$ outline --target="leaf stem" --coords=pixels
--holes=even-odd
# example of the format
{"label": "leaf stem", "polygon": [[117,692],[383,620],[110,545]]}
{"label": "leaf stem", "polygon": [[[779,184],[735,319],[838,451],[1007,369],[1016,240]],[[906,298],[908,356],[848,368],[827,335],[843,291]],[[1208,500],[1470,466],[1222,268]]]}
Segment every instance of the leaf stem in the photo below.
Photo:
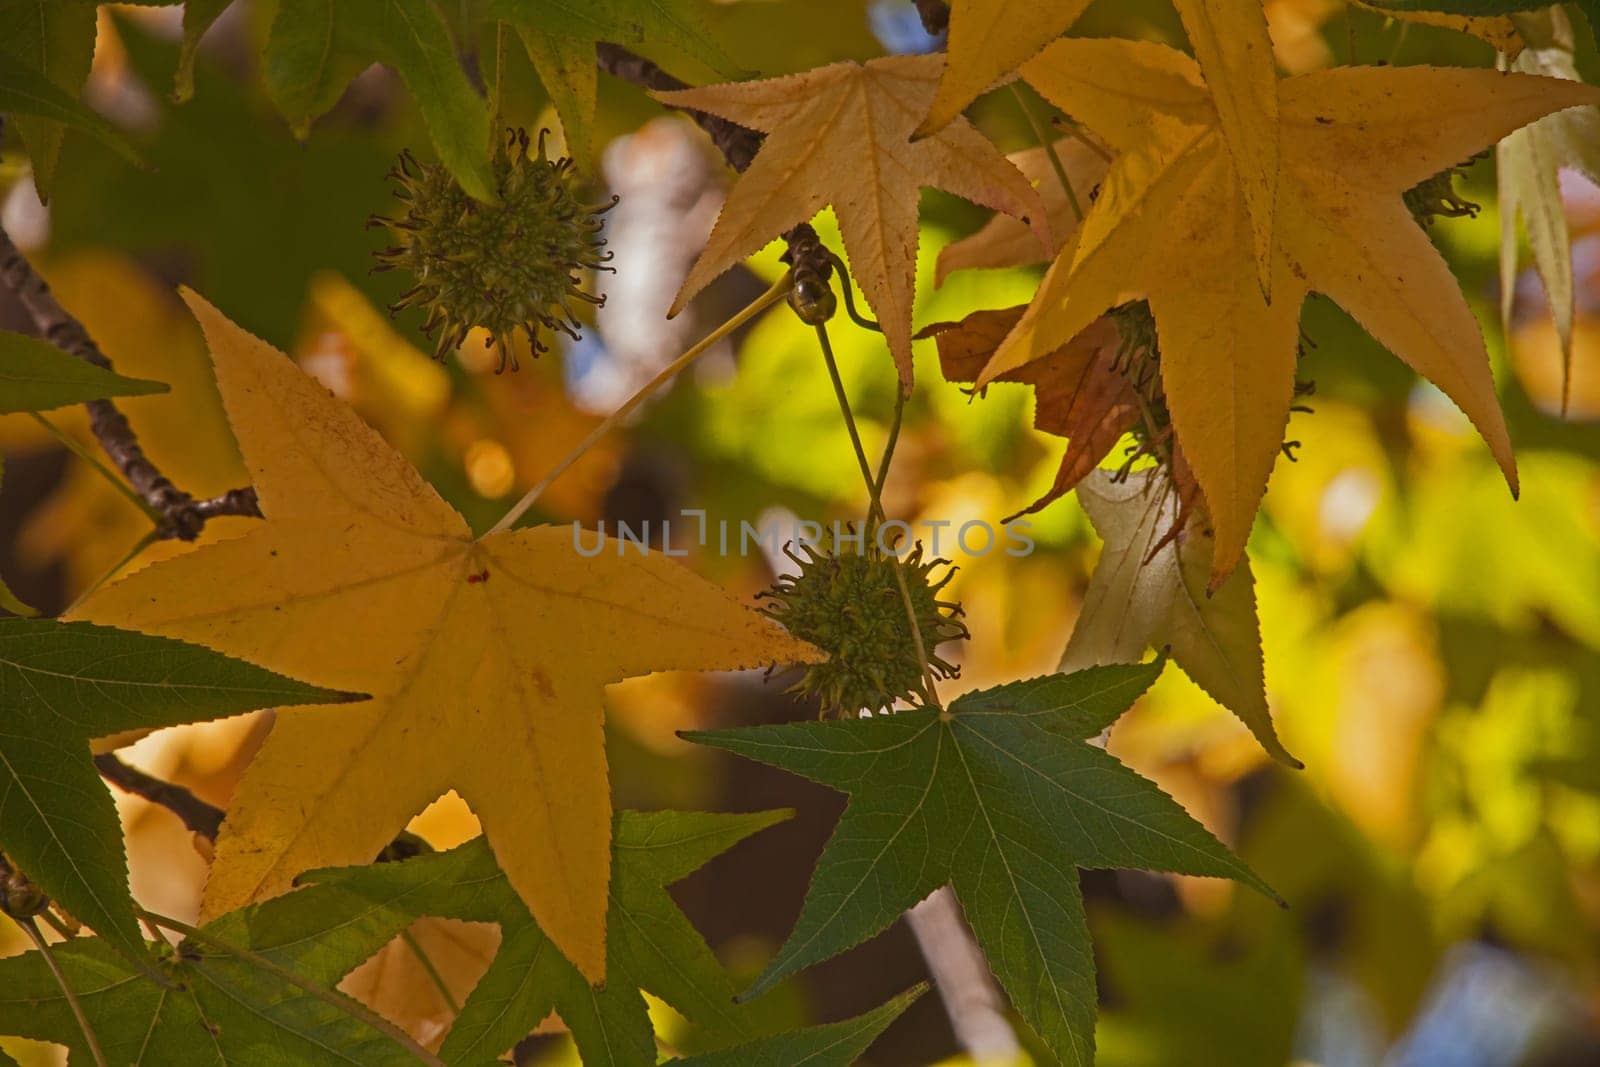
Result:
{"label": "leaf stem", "polygon": [[161,538],[160,528],[153,528],[142,537],[120,558],[77,596],[64,614],[69,615],[90,596],[104,585],[147,548]]}
{"label": "leaf stem", "polygon": [[409,927],[401,931],[400,938],[417,958],[424,971],[434,985],[453,1015],[460,1015],[461,1007],[451,992],[442,974]]}
{"label": "leaf stem", "polygon": [[233,956],[293,985],[312,996],[380,1031],[420,1061],[435,1067],[447,1067],[440,1058],[415,1042],[409,1035],[389,1021],[353,999],[336,993],[298,975],[261,954],[232,944],[192,925],[141,908],[138,913],[158,925],[182,934],[187,938]]}
{"label": "leaf stem", "polygon": [[873,528],[874,519],[881,520],[885,517],[879,495],[878,483],[873,474],[847,395],[831,345],[825,324],[819,323],[815,328],[824,359],[858,463],[865,484],[869,494],[869,502],[867,518],[869,528]]}
{"label": "leaf stem", "polygon": [[538,483],[529,490],[484,536],[488,536],[508,530],[523,516],[549,486],[563,474],[596,443],[623,420],[649,395],[692,363],[716,343],[769,307],[785,298],[790,288],[790,276],[786,272],[774,285],[744,309],[721,325],[663,369],[594,429]]}
{"label": "leaf stem", "polygon": [[69,451],[87,463],[158,526],[164,522],[164,517],[152,507],[124,481],[91,452],[38,412],[30,412],[31,417],[42,426]]}
{"label": "leaf stem", "polygon": [[83,1035],[87,1048],[97,1067],[107,1067],[107,1061],[80,1001],[34,919],[30,917],[25,919],[13,917],[18,926],[23,930],[40,953],[58,984]]}
{"label": "leaf stem", "polygon": [[881,510],[881,498],[886,482],[893,455],[902,426],[904,409],[906,398],[902,390],[896,389],[895,404],[890,429],[874,486],[874,495],[880,502]]}
{"label": "leaf stem", "polygon": [[1084,213],[1073,186],[1048,134],[1041,124],[1014,81],[1010,87],[1019,109],[1024,115],[1036,138],[1045,151],[1058,180],[1064,191],[1074,216],[1080,222],[1084,219]]}

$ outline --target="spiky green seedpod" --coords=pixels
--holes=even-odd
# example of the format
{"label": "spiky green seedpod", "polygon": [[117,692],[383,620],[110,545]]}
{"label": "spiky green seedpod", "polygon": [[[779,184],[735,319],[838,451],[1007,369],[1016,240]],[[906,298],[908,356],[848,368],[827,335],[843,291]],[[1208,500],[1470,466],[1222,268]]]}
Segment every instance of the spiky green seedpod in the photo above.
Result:
{"label": "spiky green seedpod", "polygon": [[[795,635],[830,653],[827,661],[809,666],[790,691],[816,697],[824,710],[845,714],[887,708],[898,700],[926,703],[931,700],[896,571],[903,577],[933,677],[954,678],[960,670],[936,654],[941,642],[968,636],[959,604],[938,600],[938,593],[956,572],[946,559],[924,560],[920,543],[899,560],[870,546],[861,552],[847,542],[845,550],[803,544],[804,557],[786,548],[786,554],[801,568],[798,575],[785,577],[759,596],[772,602],[760,609]],[[931,574],[939,566],[950,567],[936,583]]]}
{"label": "spiky green seedpod", "polygon": [[523,329],[535,354],[547,349],[539,335],[540,327],[578,338],[574,299],[598,305],[605,301],[582,290],[580,272],[608,269],[600,216],[617,202],[587,204],[579,199],[570,158],[549,159],[542,131],[533,155],[526,131],[511,129],[499,145],[492,166],[499,203],[487,205],[466,193],[443,165],[421,164],[407,151],[389,175],[397,184],[396,195],[405,207],[398,218],[375,216],[367,224],[388,226],[398,243],[376,254],[380,270],[402,269],[416,282],[390,309],[391,313],[414,307],[425,311],[424,334],[437,339],[436,358],[459,346],[473,327],[482,327],[500,354],[500,370],[516,365],[510,342],[515,330]]}

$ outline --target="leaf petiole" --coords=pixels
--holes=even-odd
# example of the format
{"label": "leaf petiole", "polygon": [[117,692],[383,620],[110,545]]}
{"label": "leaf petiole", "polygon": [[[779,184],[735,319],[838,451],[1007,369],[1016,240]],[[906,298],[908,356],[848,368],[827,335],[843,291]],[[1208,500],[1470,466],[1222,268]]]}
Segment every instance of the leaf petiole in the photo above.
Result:
{"label": "leaf petiole", "polygon": [[552,484],[594,445],[631,413],[644,399],[691,364],[720,340],[787,296],[790,286],[790,276],[788,271],[763,294],[669,364],[588,434],[580,443],[518,501],[484,536],[507,531],[526,513],[548,487]]}
{"label": "leaf petiole", "polygon": [[34,919],[24,918],[12,918],[29,938],[37,949],[57,982],[82,1033],[87,1047],[97,1067],[107,1067],[107,1062],[94,1031],[76,994]]}
{"label": "leaf petiole", "polygon": [[381,1032],[422,1062],[435,1067],[445,1067],[444,1061],[415,1042],[409,1035],[389,1021],[353,999],[335,993],[306,979],[260,954],[232,944],[199,928],[142,908],[137,911],[141,917],[169,930],[182,934],[187,938],[232,956],[295,986],[299,989]]}
{"label": "leaf petiole", "polygon": [[156,511],[116,474],[112,471],[91,452],[38,412],[30,412],[31,417],[41,425],[69,451],[87,463],[136,506],[159,527],[164,521],[164,517]]}

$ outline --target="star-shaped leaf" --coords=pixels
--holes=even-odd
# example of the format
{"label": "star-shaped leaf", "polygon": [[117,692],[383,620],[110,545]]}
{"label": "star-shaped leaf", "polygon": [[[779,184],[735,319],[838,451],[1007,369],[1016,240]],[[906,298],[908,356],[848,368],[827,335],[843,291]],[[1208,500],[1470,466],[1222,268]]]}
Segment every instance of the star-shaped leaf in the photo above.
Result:
{"label": "star-shaped leaf", "polygon": [[213,916],[284,890],[307,867],[369,860],[423,807],[453,787],[477,812],[496,858],[548,934],[590,979],[603,973],[611,812],[602,733],[601,689],[626,677],[667,669],[733,669],[818,655],[718,587],[661,556],[609,542],[590,559],[576,552],[572,527],[538,527],[473,538],[464,519],[357,415],[283,355],[237,327],[201,298],[185,294],[209,342],[223,400],[267,520],[243,536],[144,569],[94,595],[78,612],[86,618],[135,626],[255,657],[271,668],[376,695],[370,705],[283,713],[233,798],[206,893],[204,915]]}
{"label": "star-shaped leaf", "polygon": [[[153,1067],[176,1064],[224,1067],[274,1067],[285,1064],[352,1064],[415,1067],[422,1052],[396,1029],[330,988],[345,974],[399,933],[408,921],[403,911],[377,908],[366,898],[334,888],[316,887],[220,917],[174,947],[164,944],[151,945],[164,985],[136,972],[101,939],[75,938],[52,949],[109,1063]],[[74,1064],[91,1062],[90,1053],[70,1006],[40,953],[31,952],[0,961],[0,1033],[65,1045]]]}
{"label": "star-shaped leaf", "polygon": [[138,396],[166,392],[168,388],[164,383],[125,377],[77,358],[42,340],[0,330],[0,414],[28,411],[45,411],[68,405],[117,396]]}
{"label": "star-shaped leaf", "polygon": [[[38,66],[35,55],[9,51],[0,58],[0,113],[32,119],[30,148],[42,159],[46,184],[43,190],[48,191],[54,166],[54,153],[59,153],[59,134],[66,128],[74,128],[93,136],[131,162],[142,165],[141,157],[123,135],[101,116],[78,101],[75,95],[57,84],[57,79],[69,81],[62,64],[53,63],[48,70]],[[50,15],[38,30],[42,34],[54,34],[56,16]],[[19,42],[25,48],[28,42],[24,39]]]}
{"label": "star-shaped leaf", "polygon": [[469,81],[457,58],[448,25],[429,0],[281,0],[261,59],[267,92],[298,134],[305,137],[313,120],[333,108],[352,79],[376,61],[396,70],[415,100],[440,158],[469,194],[486,201],[494,198],[494,184],[489,168],[489,115],[486,103]]}
{"label": "star-shaped leaf", "polygon": [[1253,578],[1246,559],[1213,594],[1205,590],[1211,567],[1212,542],[1199,515],[1182,516],[1179,496],[1163,472],[1137,471],[1118,482],[1109,471],[1096,470],[1077,486],[1078,498],[1105,543],[1061,664],[1064,670],[1125,661],[1141,656],[1148,647],[1167,648],[1176,664],[1215,699],[1238,717],[1272,756],[1294,767],[1301,765],[1283,749],[1272,724],[1264,690],[1262,649]]}
{"label": "star-shaped leaf", "polygon": [[948,36],[949,63],[940,80],[938,90],[916,132],[919,137],[938,130],[957,118],[974,99],[1003,80],[1067,30],[1090,5],[1090,0],[951,0]]}
{"label": "star-shaped leaf", "polygon": [[1516,472],[1481,333],[1449,268],[1402,203],[1404,191],[1544,114],[1600,99],[1600,90],[1564,81],[1480,70],[1436,68],[1340,68],[1289,79],[1280,83],[1280,157],[1270,303],[1257,283],[1251,219],[1211,95],[1194,62],[1171,49],[1140,42],[1068,39],[1055,43],[1022,73],[1050,101],[1096,132],[1119,152],[1074,247],[1057,258],[1020,323],[985,371],[980,384],[1055,350],[1114,305],[1147,298],[1159,329],[1163,381],[1175,431],[1199,481],[1215,525],[1213,588],[1237,565],[1287,423],[1294,388],[1300,306],[1313,289],[1331,297],[1379,340],[1454,399],[1483,433],[1514,489]]}
{"label": "star-shaped leaf", "polygon": [[670,313],[675,314],[708,283],[776,237],[833,204],[852,271],[877,315],[906,390],[912,381],[911,339],[920,187],[936,187],[1028,221],[1045,247],[1050,247],[1044,208],[1026,178],[965,119],[954,121],[932,136],[912,143],[908,138],[930,102],[944,59],[940,55],[887,57],[862,64],[845,61],[787,77],[654,94],[668,104],[712,113],[768,134],[760,151],[729,194],[704,250],[682,287]]}
{"label": "star-shaped leaf", "polygon": [[592,132],[597,95],[596,43],[608,42],[634,48],[645,46],[651,50],[663,46],[693,58],[725,76],[739,76],[739,69],[708,36],[700,14],[705,5],[699,0],[490,0],[484,14],[514,27],[553,101],[574,154],[585,161],[593,156]]}
{"label": "star-shaped leaf", "polygon": [[[1510,323],[1518,262],[1517,222],[1520,217],[1526,229],[1536,268],[1546,292],[1563,357],[1563,406],[1569,395],[1575,303],[1571,243],[1559,181],[1559,169],[1570,166],[1600,185],[1600,108],[1588,105],[1552,114],[1508,135],[1497,147],[1497,167],[1502,228],[1501,265],[1502,319]],[[1578,81],[1573,26],[1559,4],[1541,12],[1514,16],[1527,46],[1509,65],[1511,70]]]}
{"label": "star-shaped leaf", "polygon": [[363,897],[380,910],[499,924],[501,932],[500,950],[465,1002],[439,1051],[451,1063],[491,1063],[555,1011],[572,1033],[585,1064],[655,1064],[656,1044],[641,989],[654,993],[716,1038],[736,1040],[753,1037],[745,1012],[733,1004],[735,988],[709,948],[665,889],[750,835],[789,817],[790,811],[775,811],[741,815],[618,812],[614,841],[615,865],[609,897],[610,937],[604,987],[597,991],[546,936],[500,870],[481,837],[449,851],[389,864],[316,871],[307,880]]}
{"label": "star-shaped leaf", "polygon": [[[40,3],[35,0],[0,0],[0,22],[7,30],[0,42],[0,55],[17,58],[34,69],[69,98],[77,99],[90,71],[96,38],[96,4],[85,2]],[[47,203],[54,184],[54,175],[66,127],[54,118],[36,118],[23,111],[15,117],[17,132],[27,148],[39,197]]]}
{"label": "star-shaped leaf", "polygon": [[1217,110],[1219,127],[1230,156],[1249,217],[1259,283],[1270,298],[1273,232],[1279,171],[1279,115],[1276,71],[1262,0],[1174,0]]}
{"label": "star-shaped leaf", "polygon": [[[1093,201],[1094,191],[1106,174],[1110,162],[1109,155],[1076,136],[1056,141],[1052,149],[1072,185],[1077,206],[1068,198],[1046,149],[1040,146],[1013,153],[1007,157],[1036,188],[1044,205],[1052,237],[1062,245],[1074,240],[1081,221],[1077,212]],[[936,265],[936,284],[941,286],[950,273],[963,269],[1023,266],[1050,261],[1052,251],[1044,247],[1025,223],[1004,214],[996,214],[975,233],[946,245],[940,250]]]}
{"label": "star-shaped leaf", "polygon": [[91,761],[90,741],[122,732],[200,721],[267,707],[357,699],[361,697],[307,685],[200,647],[164,638],[87,624],[23,619],[0,619],[0,848],[39,887],[118,950],[137,960],[145,945],[136,927],[121,833],[114,806]]}
{"label": "star-shaped leaf", "polygon": [[[1546,0],[1362,0],[1363,4],[1402,17],[1415,13],[1437,12],[1476,17],[1505,15],[1516,12],[1529,12],[1550,7]],[[1575,0],[1578,7],[1584,12],[1593,32],[1600,36],[1600,0]]]}
{"label": "star-shaped leaf", "polygon": [[884,1030],[927,990],[925,984],[904,992],[875,1009],[851,1019],[758,1039],[736,1047],[667,1061],[677,1067],[851,1067]]}
{"label": "star-shaped leaf", "polygon": [[1072,1064],[1092,1063],[1096,985],[1076,868],[1137,868],[1236,878],[1269,893],[1263,882],[1164,793],[1085,740],[1099,734],[1155,680],[1163,664],[1116,666],[1029,680],[961,697],[946,710],[930,708],[855,720],[812,722],[684,735],[790,771],[850,794],[850,801],[820,859],[796,927],[749,994],[753,996],[800,969],[828,958],[883,930],[904,911],[946,883],[951,884],[995,974],[1021,1014],[1058,1058]]}

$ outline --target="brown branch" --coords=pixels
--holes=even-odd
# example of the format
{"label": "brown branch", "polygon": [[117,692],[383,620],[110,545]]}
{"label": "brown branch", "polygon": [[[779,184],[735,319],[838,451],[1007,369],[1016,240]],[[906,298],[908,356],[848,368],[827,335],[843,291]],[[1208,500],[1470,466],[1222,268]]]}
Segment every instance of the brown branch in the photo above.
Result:
{"label": "brown branch", "polygon": [[125,792],[141,797],[170,811],[178,817],[189,830],[213,842],[220,829],[224,814],[222,810],[198,797],[183,787],[155,777],[125,763],[112,752],[94,757],[95,765],[102,777]]}
{"label": "brown branch", "polygon": [[[138,796],[173,813],[192,832],[214,843],[224,820],[224,811],[197,796],[186,788],[156,777],[125,763],[115,753],[106,753],[94,757],[96,768],[104,779],[127,793]],[[379,853],[373,862],[387,862],[403,860],[433,850],[426,840],[408,831],[402,831]]]}
{"label": "brown branch", "polygon": [[923,25],[927,33],[933,36],[943,35],[948,30],[950,10],[947,0],[914,0]]}
{"label": "brown branch", "polygon": [[[235,490],[214,501],[198,502],[176,486],[147,458],[125,416],[107,399],[87,403],[91,429],[103,450],[152,512],[160,516],[162,537],[194,540],[208,519],[218,514],[256,514],[253,489]],[[36,335],[66,352],[100,368],[111,370],[111,363],[78,320],[62,306],[5,231],[0,228],[0,285],[11,291],[32,320]]]}

